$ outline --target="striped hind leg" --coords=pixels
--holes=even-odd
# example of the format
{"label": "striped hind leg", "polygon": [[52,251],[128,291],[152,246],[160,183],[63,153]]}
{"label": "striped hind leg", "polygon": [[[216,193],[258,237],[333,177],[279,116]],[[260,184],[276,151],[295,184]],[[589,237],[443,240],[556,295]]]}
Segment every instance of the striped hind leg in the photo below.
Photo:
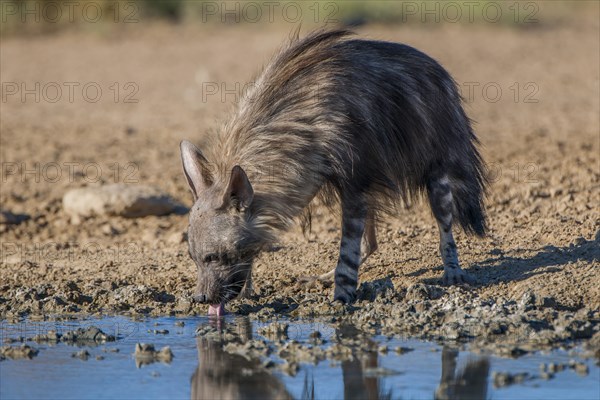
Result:
{"label": "striped hind leg", "polygon": [[337,265],[335,269],[334,276],[335,287],[334,292],[334,301],[339,301],[347,304],[354,301],[356,294],[356,288],[358,280],[358,271],[361,260],[361,243],[367,220],[367,208],[366,203],[360,195],[342,196],[342,237],[340,247],[340,253]]}
{"label": "striped hind leg", "polygon": [[[374,212],[368,210],[361,244],[360,266],[364,263],[370,255],[376,251],[378,247],[376,236],[376,225]],[[317,276],[303,276],[299,278],[299,283],[303,284],[309,287],[311,287],[318,281],[326,283],[331,283],[334,277],[336,268],[335,268],[327,272]]]}
{"label": "striped hind leg", "polygon": [[471,282],[471,278],[465,271],[460,268],[458,257],[456,244],[454,240],[452,232],[453,210],[453,197],[450,183],[448,177],[445,175],[440,178],[430,180],[427,185],[428,196],[431,208],[438,225],[440,234],[440,252],[444,267],[444,272],[442,280],[445,285],[465,283]]}

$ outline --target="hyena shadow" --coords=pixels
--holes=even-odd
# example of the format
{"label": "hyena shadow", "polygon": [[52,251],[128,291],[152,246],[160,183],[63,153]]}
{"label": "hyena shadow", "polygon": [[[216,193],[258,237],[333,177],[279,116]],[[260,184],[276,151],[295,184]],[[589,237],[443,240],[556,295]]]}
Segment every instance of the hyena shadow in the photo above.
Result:
{"label": "hyena shadow", "polygon": [[[536,255],[523,257],[507,255],[501,250],[494,250],[494,256],[480,262],[476,265],[467,270],[474,279],[473,286],[486,286],[499,283],[523,280],[538,274],[559,272],[563,266],[573,262],[581,261],[589,263],[600,262],[600,229],[591,240],[580,239],[575,243],[562,247],[550,245],[537,249],[519,249],[515,251],[537,251]],[[431,268],[424,268],[406,275],[413,276],[419,276],[429,271]],[[440,279],[424,279],[422,283],[433,284],[441,284]],[[485,274],[479,273],[485,269]]]}
{"label": "hyena shadow", "polygon": [[483,261],[479,264],[479,268],[486,270],[486,279],[479,282],[482,285],[495,284],[501,282],[518,281],[526,279],[534,275],[548,273],[559,272],[563,266],[573,262],[582,261],[588,263],[600,262],[600,230],[598,230],[593,239],[587,240],[581,238],[571,245],[562,247],[557,247],[552,245],[546,246],[538,250],[536,254],[530,257],[508,256],[501,253],[494,257],[489,258]]}

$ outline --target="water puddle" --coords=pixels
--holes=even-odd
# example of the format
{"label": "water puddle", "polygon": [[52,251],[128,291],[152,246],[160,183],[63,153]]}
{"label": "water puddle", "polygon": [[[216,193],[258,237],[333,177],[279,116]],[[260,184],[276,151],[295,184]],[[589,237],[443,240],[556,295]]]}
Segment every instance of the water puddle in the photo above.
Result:
{"label": "water puddle", "polygon": [[470,351],[468,346],[441,344],[411,339],[389,339],[384,336],[368,336],[351,326],[332,325],[322,321],[266,323],[231,317],[220,323],[203,317],[132,320],[125,317],[109,317],[100,319],[9,322],[0,322],[0,335],[4,346],[12,346],[18,349],[3,350],[4,360],[0,362],[0,395],[1,399],[95,398],[318,398],[338,399],[347,398],[373,399],[422,398],[459,399],[465,398],[524,399],[598,399],[600,392],[600,369],[593,359],[582,359],[578,349],[531,353],[513,359]]}

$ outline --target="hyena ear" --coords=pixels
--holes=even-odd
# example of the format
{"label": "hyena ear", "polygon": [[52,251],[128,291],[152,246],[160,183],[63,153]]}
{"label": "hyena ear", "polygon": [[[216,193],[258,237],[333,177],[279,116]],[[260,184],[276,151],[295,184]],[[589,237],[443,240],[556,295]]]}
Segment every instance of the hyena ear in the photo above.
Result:
{"label": "hyena ear", "polygon": [[223,206],[234,205],[239,210],[243,210],[249,206],[253,200],[254,192],[250,182],[244,170],[239,165],[235,165],[232,169],[229,182],[223,198]]}
{"label": "hyena ear", "polygon": [[213,184],[213,179],[209,170],[209,163],[198,148],[189,141],[184,140],[180,144],[181,155],[184,173],[185,176],[193,195],[194,201],[197,200],[202,192]]}

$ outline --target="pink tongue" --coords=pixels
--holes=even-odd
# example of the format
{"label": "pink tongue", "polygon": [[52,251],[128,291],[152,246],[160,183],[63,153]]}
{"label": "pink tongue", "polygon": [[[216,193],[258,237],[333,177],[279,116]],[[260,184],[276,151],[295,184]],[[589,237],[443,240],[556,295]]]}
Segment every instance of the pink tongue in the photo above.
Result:
{"label": "pink tongue", "polygon": [[213,304],[209,305],[208,315],[215,315],[219,317],[225,315],[226,311],[225,311],[223,303],[219,303],[221,304]]}

